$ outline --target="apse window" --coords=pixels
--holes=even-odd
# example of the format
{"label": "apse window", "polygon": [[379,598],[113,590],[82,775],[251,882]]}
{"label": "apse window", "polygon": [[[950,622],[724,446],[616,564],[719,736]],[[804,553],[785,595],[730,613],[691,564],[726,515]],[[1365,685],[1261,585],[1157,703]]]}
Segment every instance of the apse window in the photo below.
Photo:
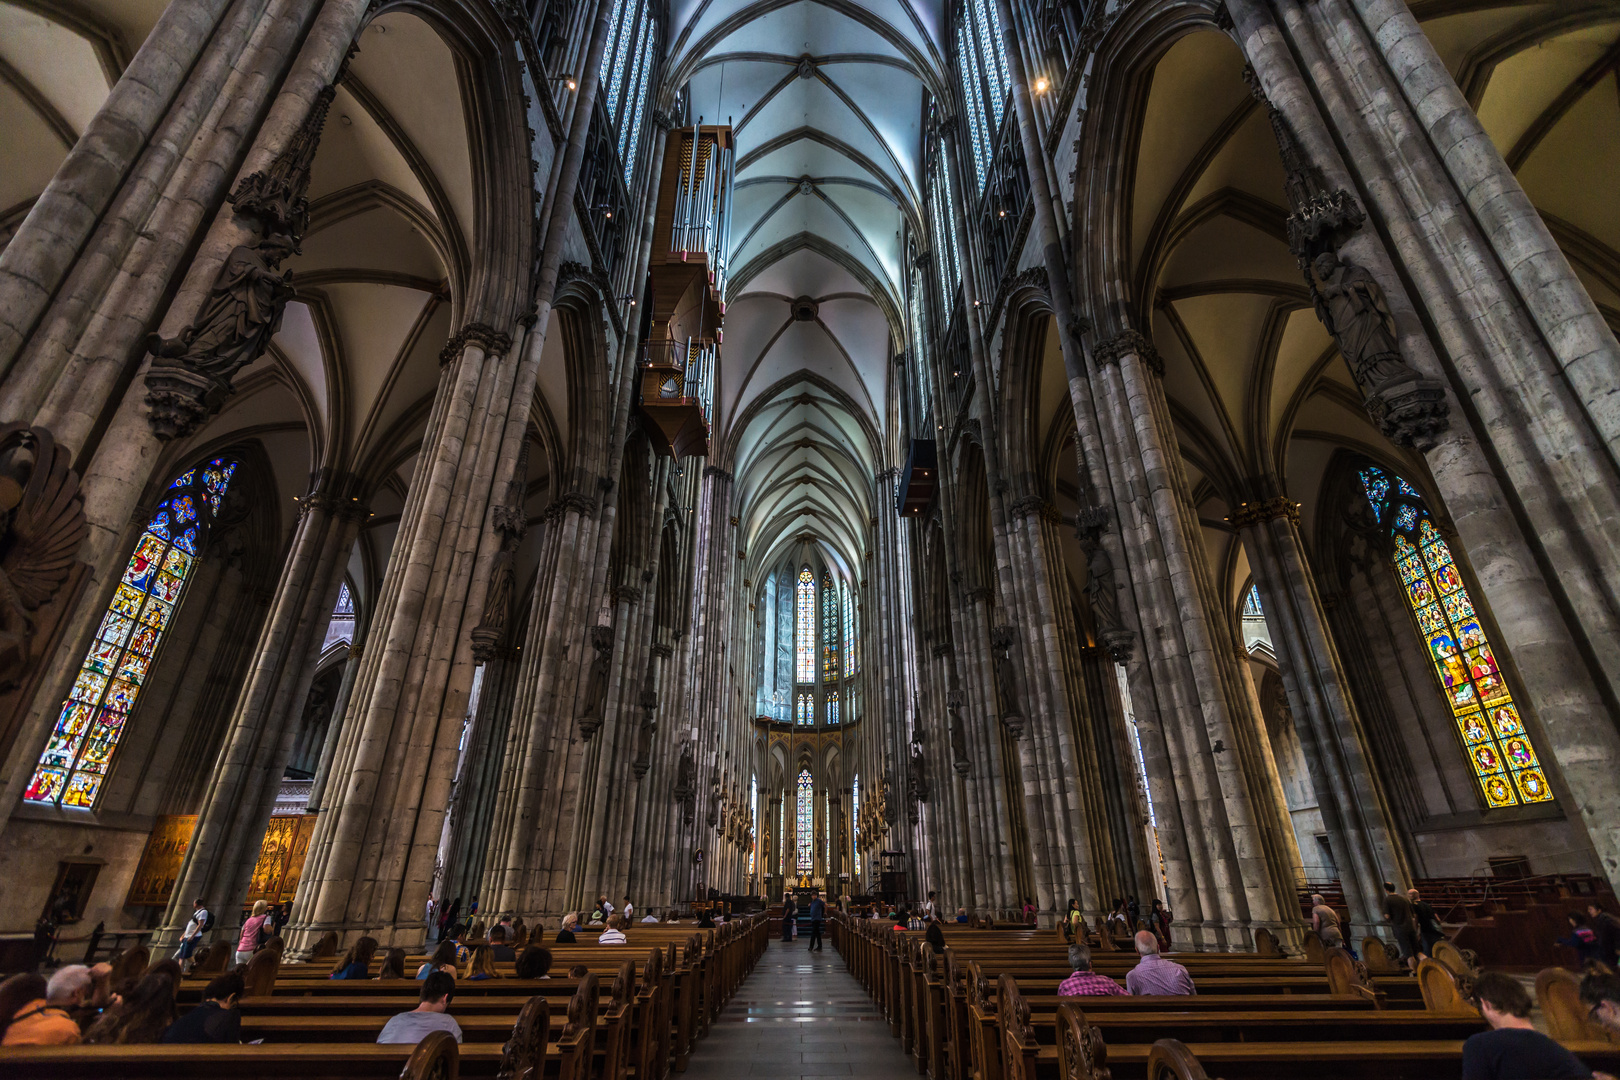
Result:
{"label": "apse window", "polygon": [[180,476],[166,489],[159,507],[141,534],[23,797],[27,802],[93,809],[130,716],[150,673],[151,666],[193,570],[199,552],[238,467],[238,462],[217,458]]}
{"label": "apse window", "polygon": [[813,868],[814,846],[814,797],[812,775],[806,768],[799,775],[797,781],[796,826],[796,866],[799,873],[808,874]]}
{"label": "apse window", "polygon": [[1436,526],[1421,494],[1404,479],[1371,465],[1358,473],[1376,519],[1390,528],[1393,563],[1469,760],[1489,808],[1554,801],[1552,792],[1481,620],[1447,543]]}
{"label": "apse window", "polygon": [[816,625],[815,616],[815,588],[814,577],[809,567],[805,565],[799,573],[796,596],[795,646],[796,660],[796,682],[803,684],[813,683],[815,676],[814,662]]}

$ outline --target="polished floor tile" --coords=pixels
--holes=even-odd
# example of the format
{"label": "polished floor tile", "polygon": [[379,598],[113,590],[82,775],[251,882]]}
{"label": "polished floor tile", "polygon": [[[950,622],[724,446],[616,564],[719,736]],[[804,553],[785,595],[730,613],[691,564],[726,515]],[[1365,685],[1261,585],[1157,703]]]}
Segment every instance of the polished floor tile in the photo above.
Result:
{"label": "polished floor tile", "polygon": [[916,1070],[838,954],[829,947],[811,954],[803,940],[795,943],[773,942],[706,1038],[696,1045],[685,1080],[743,1080],[917,1075]]}

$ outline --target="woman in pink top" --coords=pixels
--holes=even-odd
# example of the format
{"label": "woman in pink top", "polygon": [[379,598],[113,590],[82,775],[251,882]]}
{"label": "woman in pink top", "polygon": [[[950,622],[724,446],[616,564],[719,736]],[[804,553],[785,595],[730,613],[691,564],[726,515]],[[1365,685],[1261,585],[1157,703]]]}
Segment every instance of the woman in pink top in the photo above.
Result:
{"label": "woman in pink top", "polygon": [[259,934],[267,918],[268,904],[263,900],[257,900],[254,905],[251,916],[244,922],[236,949],[235,959],[238,964],[247,963],[252,957],[259,943]]}

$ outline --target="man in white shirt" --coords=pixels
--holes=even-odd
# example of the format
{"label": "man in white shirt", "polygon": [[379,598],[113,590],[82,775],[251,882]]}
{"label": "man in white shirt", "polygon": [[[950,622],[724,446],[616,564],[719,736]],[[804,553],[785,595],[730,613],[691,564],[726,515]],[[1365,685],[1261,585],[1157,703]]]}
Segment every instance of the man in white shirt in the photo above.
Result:
{"label": "man in white shirt", "polygon": [[203,899],[199,898],[194,901],[194,911],[186,926],[174,958],[184,961],[188,961],[199,944],[208,923],[209,915]]}
{"label": "man in white shirt", "polygon": [[598,908],[603,914],[604,918],[611,916],[615,910],[614,906],[610,903],[605,893],[599,897]]}
{"label": "man in white shirt", "polygon": [[433,1031],[445,1031],[451,1034],[459,1044],[463,1039],[462,1030],[456,1020],[447,1014],[455,984],[454,978],[444,971],[433,971],[425,978],[420,994],[420,1003],[416,1009],[395,1015],[386,1024],[376,1040],[379,1044],[416,1044]]}
{"label": "man in white shirt", "polygon": [[624,899],[624,907],[622,913],[627,923],[633,918],[633,914],[634,908],[629,896],[627,894]]}
{"label": "man in white shirt", "polygon": [[930,890],[927,895],[927,899],[922,906],[921,912],[923,921],[925,922],[935,917],[936,913],[936,901],[935,903],[936,892]]}

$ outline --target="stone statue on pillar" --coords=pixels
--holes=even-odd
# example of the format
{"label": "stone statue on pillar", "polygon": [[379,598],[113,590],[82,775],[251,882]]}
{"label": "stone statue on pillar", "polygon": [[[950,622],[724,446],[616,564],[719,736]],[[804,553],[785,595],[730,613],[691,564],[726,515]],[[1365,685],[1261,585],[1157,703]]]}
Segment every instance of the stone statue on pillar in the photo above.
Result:
{"label": "stone statue on pillar", "polygon": [[578,725],[581,736],[588,741],[603,724],[605,701],[614,635],[612,626],[597,625],[590,628],[590,642],[596,654],[588,670],[585,694],[578,719]]}
{"label": "stone statue on pillar", "polygon": [[1009,626],[998,626],[991,629],[991,642],[995,655],[993,663],[995,676],[999,718],[1015,739],[1021,737],[1025,718],[1018,700],[1016,670],[1009,654],[1015,639],[1014,629]]}
{"label": "stone statue on pillar", "polygon": [[267,169],[245,176],[229,198],[237,218],[251,226],[255,239],[235,247],[226,258],[197,317],[172,339],[150,334],[147,345],[154,359],[146,377],[150,425],[159,439],[170,440],[188,435],[219,410],[232,391],[233,376],[262,355],[278,328],[287,301],[294,295],[291,272],[278,272],[282,260],[297,251],[309,221],[308,192],[311,166],[330,105],[335,95],[335,84],[322,88],[300,127]]}
{"label": "stone statue on pillar", "polygon": [[677,771],[676,783],[673,788],[673,796],[675,801],[682,806],[684,824],[690,827],[695,817],[696,767],[693,744],[689,741],[683,744]]}
{"label": "stone statue on pillar", "polygon": [[632,767],[637,780],[642,779],[650,768],[652,741],[657,729],[655,717],[659,702],[657,691],[652,679],[652,672],[649,671],[647,680],[641,693],[639,704],[643,711],[643,716],[638,729],[636,754]]}
{"label": "stone statue on pillar", "polygon": [[1395,324],[1383,290],[1368,271],[1338,254],[1340,248],[1363,227],[1367,215],[1351,192],[1331,188],[1322,169],[1309,158],[1283,113],[1267,98],[1252,67],[1243,71],[1254,98],[1266,108],[1285,172],[1285,187],[1291,210],[1287,223],[1289,245],[1310,288],[1319,319],[1334,337],[1362,394],[1370,417],[1394,443],[1424,451],[1432,448],[1450,424],[1444,384],[1409,367],[1400,350]]}
{"label": "stone statue on pillar", "polygon": [[971,765],[968,754],[964,728],[960,710],[966,703],[966,693],[959,689],[953,689],[947,692],[946,701],[949,726],[949,735],[953,761],[953,768],[961,775],[965,776],[970,771]]}

